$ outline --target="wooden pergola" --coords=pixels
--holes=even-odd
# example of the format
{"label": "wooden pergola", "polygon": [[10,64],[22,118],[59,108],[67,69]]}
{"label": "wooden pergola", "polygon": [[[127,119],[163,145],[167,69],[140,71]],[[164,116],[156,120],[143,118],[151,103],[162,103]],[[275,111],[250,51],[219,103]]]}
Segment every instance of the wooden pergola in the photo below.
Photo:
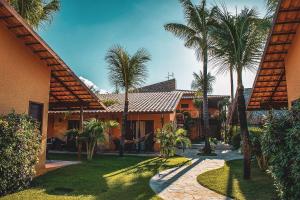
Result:
{"label": "wooden pergola", "polygon": [[105,107],[98,98],[74,73],[64,62],[46,43],[24,20],[5,0],[0,0],[0,21],[3,21],[9,30],[27,47],[41,60],[51,69],[51,74],[49,98],[49,111],[78,110],[104,110]]}
{"label": "wooden pergola", "polygon": [[250,110],[267,110],[273,108],[280,108],[288,106],[287,88],[285,72],[285,59],[288,53],[289,48],[291,45],[294,37],[297,33],[296,31],[300,22],[300,0],[280,0],[275,15],[272,28],[270,32],[255,80],[252,92],[247,109]]}

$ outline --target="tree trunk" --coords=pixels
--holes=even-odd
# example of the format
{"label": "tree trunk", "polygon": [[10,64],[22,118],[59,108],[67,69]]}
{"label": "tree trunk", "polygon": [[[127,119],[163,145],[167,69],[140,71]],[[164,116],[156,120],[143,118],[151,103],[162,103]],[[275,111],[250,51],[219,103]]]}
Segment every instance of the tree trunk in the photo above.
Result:
{"label": "tree trunk", "polygon": [[234,67],[230,66],[230,80],[231,94],[231,102],[233,102],[234,96],[234,90],[233,75],[233,68]]}
{"label": "tree trunk", "polygon": [[204,153],[208,154],[211,153],[211,149],[209,139],[209,120],[208,105],[207,86],[207,69],[208,55],[207,48],[205,48],[203,52],[203,74],[204,78],[203,89],[203,116],[204,128],[205,142]]}
{"label": "tree trunk", "polygon": [[250,179],[251,173],[251,157],[249,139],[249,134],[247,122],[246,112],[246,108],[244,94],[244,89],[242,81],[242,72],[240,69],[238,72],[238,103],[237,101],[238,106],[238,110],[239,120],[242,137],[243,144],[244,164],[244,179]]}
{"label": "tree trunk", "polygon": [[125,92],[125,98],[124,111],[122,115],[122,130],[121,134],[120,143],[119,155],[122,156],[123,156],[124,152],[125,134],[126,134],[127,125],[128,109],[129,102],[128,99],[128,90],[126,87]]}

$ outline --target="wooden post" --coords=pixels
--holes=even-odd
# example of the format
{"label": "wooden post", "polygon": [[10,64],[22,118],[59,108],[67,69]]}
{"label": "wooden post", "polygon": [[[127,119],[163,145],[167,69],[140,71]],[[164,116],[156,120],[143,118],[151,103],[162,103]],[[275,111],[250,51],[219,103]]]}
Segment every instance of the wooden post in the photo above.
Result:
{"label": "wooden post", "polygon": [[[83,107],[81,104],[80,109],[80,115],[79,130],[81,134],[83,130]],[[78,160],[81,160],[81,158],[82,144],[80,140],[78,142]]]}

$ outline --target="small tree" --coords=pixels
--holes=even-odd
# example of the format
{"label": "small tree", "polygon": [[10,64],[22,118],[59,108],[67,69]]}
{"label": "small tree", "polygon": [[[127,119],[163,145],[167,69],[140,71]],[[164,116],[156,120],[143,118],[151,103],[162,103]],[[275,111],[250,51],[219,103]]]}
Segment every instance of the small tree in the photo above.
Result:
{"label": "small tree", "polygon": [[87,160],[92,160],[95,150],[95,148],[98,142],[104,143],[105,139],[105,134],[108,134],[109,129],[117,127],[119,125],[118,122],[112,120],[108,121],[101,121],[97,119],[93,118],[88,121],[84,121],[84,127],[83,132],[80,132],[80,131],[76,129],[68,130],[66,133],[66,135],[77,138],[77,144],[81,142],[86,144]]}
{"label": "small tree", "polygon": [[191,146],[191,142],[187,136],[187,131],[181,128],[177,129],[177,125],[174,123],[168,123],[167,125],[166,123],[162,129],[157,129],[156,136],[157,141],[160,143],[160,154],[164,157],[166,158],[171,157],[175,155],[176,147],[179,143],[184,149],[185,145],[187,147]]}

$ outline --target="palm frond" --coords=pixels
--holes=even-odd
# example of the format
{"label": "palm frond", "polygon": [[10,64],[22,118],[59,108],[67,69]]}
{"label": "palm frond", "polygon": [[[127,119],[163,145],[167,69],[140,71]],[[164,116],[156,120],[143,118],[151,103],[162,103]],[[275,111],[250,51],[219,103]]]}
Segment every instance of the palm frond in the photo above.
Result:
{"label": "palm frond", "polygon": [[108,64],[108,69],[109,79],[112,85],[116,86],[116,85],[123,89],[129,90],[129,89],[137,87],[144,83],[148,73],[146,63],[151,60],[150,54],[144,49],[140,49],[131,57],[128,52],[122,47],[120,45],[116,45],[109,49],[106,55],[105,59]]}

